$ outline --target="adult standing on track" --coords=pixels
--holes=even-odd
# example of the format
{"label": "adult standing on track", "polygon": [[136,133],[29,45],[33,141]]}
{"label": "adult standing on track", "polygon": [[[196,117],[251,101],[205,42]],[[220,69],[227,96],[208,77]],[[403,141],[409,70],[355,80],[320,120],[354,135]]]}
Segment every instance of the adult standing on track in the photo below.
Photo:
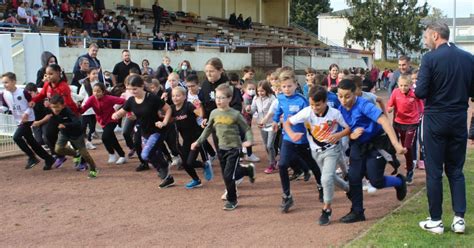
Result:
{"label": "adult standing on track", "polygon": [[390,96],[397,85],[398,79],[401,75],[411,75],[413,69],[411,66],[410,61],[410,57],[406,56],[407,55],[403,55],[399,57],[398,62],[398,67],[399,69],[394,72],[392,77],[389,78],[389,83],[388,90],[390,94]]}
{"label": "adult standing on track", "polygon": [[422,59],[415,94],[419,99],[426,99],[424,117],[422,121],[423,129],[422,133],[424,141],[425,151],[427,192],[430,216],[426,221],[420,221],[419,226],[424,230],[439,234],[444,233],[444,227],[442,221],[442,210],[443,194],[442,181],[443,169],[448,179],[451,192],[452,207],[455,214],[451,228],[455,233],[464,233],[465,229],[464,215],[466,210],[466,198],[465,181],[463,170],[466,155],[467,135],[467,113],[469,97],[473,97],[474,75],[474,56],[458,48],[448,41],[450,31],[447,25],[438,21],[427,26],[424,35],[424,43],[431,51],[424,55]]}

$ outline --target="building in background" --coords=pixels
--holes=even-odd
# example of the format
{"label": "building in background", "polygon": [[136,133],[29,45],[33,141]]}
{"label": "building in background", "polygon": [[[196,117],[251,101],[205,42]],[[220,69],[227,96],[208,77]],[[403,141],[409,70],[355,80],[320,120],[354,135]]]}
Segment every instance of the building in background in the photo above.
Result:
{"label": "building in background", "polygon": [[[456,30],[455,35],[456,33],[455,43],[461,48],[473,54],[474,54],[474,14],[471,14],[470,17],[466,17],[456,18]],[[445,18],[440,21],[444,22],[449,26],[450,30],[450,41],[453,41],[454,36],[453,25],[453,18]]]}

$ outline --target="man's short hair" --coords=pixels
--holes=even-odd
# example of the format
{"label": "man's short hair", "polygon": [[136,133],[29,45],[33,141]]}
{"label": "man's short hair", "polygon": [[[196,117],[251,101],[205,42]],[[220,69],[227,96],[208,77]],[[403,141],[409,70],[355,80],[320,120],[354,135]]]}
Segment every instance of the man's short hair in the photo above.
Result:
{"label": "man's short hair", "polygon": [[401,55],[403,56],[400,56],[398,60],[401,61],[405,61],[410,62],[410,60],[411,60],[409,56],[405,55]]}
{"label": "man's short hair", "polygon": [[438,21],[436,21],[427,25],[427,29],[437,32],[443,39],[449,40],[450,32],[448,25],[446,23]]}

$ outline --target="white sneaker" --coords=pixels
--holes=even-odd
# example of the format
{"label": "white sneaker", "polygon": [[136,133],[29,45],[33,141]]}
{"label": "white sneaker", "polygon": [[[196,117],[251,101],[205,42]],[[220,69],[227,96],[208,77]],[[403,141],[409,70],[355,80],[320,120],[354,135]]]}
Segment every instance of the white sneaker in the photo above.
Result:
{"label": "white sneaker", "polygon": [[120,157],[116,162],[116,164],[125,164],[127,161],[128,160],[124,157]]}
{"label": "white sneaker", "polygon": [[118,126],[114,129],[114,133],[115,132],[121,133],[122,132],[122,128],[119,126]]}
{"label": "white sneaker", "polygon": [[260,160],[259,156],[258,158],[253,152],[251,156],[245,156],[245,160],[251,162],[259,162]]}
{"label": "white sneaker", "polygon": [[444,228],[443,224],[441,220],[437,221],[432,221],[430,217],[429,217],[424,221],[419,222],[419,226],[424,230],[431,232],[435,234],[443,234],[444,230]]}
{"label": "white sneaker", "polygon": [[109,164],[115,163],[117,160],[117,156],[114,154],[109,154],[109,158],[107,162]]}
{"label": "white sneaker", "polygon": [[377,188],[373,187],[370,183],[369,181],[368,183],[367,192],[370,194],[372,194],[376,192],[377,190]]}
{"label": "white sneaker", "polygon": [[369,184],[368,180],[364,179],[362,181],[362,185],[363,191],[367,191],[369,186]]}
{"label": "white sneaker", "polygon": [[245,154],[247,153],[247,148],[246,147],[242,147],[242,153]]}
{"label": "white sneaker", "polygon": [[465,230],[465,223],[464,218],[458,217],[459,216],[454,216],[453,222],[451,226],[451,230],[456,233],[460,234],[464,234]]}
{"label": "white sneaker", "polygon": [[178,166],[182,164],[182,158],[181,160],[180,156],[176,156],[172,157],[172,164],[171,162],[170,166]]}
{"label": "white sneaker", "polygon": [[91,143],[93,142],[87,141],[86,144],[86,148],[89,150],[95,150],[97,147],[96,146]]}

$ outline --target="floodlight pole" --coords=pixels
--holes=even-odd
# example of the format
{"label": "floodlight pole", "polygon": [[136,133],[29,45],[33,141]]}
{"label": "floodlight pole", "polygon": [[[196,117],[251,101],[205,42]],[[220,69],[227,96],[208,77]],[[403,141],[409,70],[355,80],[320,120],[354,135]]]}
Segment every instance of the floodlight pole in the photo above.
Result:
{"label": "floodlight pole", "polygon": [[456,38],[456,0],[454,0],[454,6],[453,21],[453,43],[455,42]]}

